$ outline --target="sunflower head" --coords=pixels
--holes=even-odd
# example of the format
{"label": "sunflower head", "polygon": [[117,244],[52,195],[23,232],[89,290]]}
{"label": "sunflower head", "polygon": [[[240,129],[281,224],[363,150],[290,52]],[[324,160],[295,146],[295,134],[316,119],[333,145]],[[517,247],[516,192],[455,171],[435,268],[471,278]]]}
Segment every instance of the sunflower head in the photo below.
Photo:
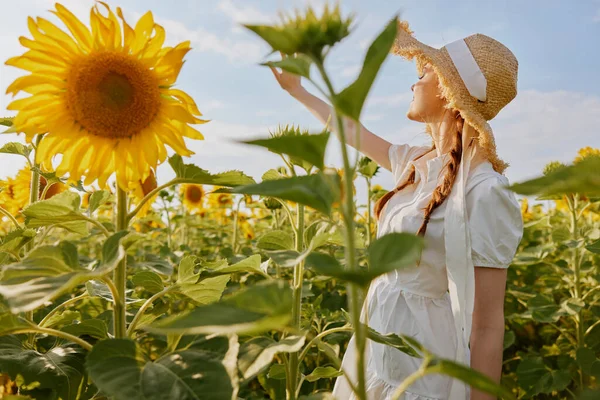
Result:
{"label": "sunflower head", "polygon": [[30,95],[11,102],[7,109],[17,111],[12,130],[25,133],[28,143],[37,134],[45,134],[36,153],[36,162],[42,163],[46,170],[53,170],[53,158],[62,153],[62,158],[56,169],[57,176],[69,175],[69,182],[73,183],[85,176],[84,184],[88,185],[97,180],[100,188],[107,189],[106,180],[115,173],[120,189],[127,190],[130,184],[145,180],[153,169],[167,158],[167,146],[171,147],[177,154],[188,156],[194,153],[187,148],[183,138],[203,139],[203,135],[190,125],[209,122],[198,118],[201,114],[192,98],[184,92],[173,87],[183,64],[183,58],[190,49],[189,42],[184,42],[172,47],[164,47],[165,29],[156,23],[151,12],[145,13],[133,27],[127,23],[120,8],[116,8],[116,15],[104,2],[99,2],[91,9],[89,29],[72,12],[60,4],[52,11],[65,26],[66,30],[41,17],[28,19],[28,25],[32,38],[21,37],[20,42],[27,50],[24,54],[9,59],[5,64],[26,70],[29,74],[18,78],[8,86],[7,93],[15,95],[21,92]]}
{"label": "sunflower head", "polygon": [[320,17],[310,5],[304,13],[296,9],[295,14],[288,14],[280,13],[282,23],[277,26],[260,26],[246,25],[247,28],[257,33],[275,49],[289,55],[296,53],[304,54],[321,61],[324,59],[324,50],[339,42],[349,35],[354,17],[342,18],[339,3],[332,7],[327,3]]}
{"label": "sunflower head", "polygon": [[595,148],[589,146],[582,148],[579,150],[577,155],[574,160],[574,164],[576,164],[584,160],[585,159],[592,157],[600,157],[600,148]]}
{"label": "sunflower head", "polygon": [[[208,194],[208,202],[211,207],[218,208],[229,207],[233,205],[233,195],[229,193],[212,193],[212,192]],[[213,189],[216,190],[222,188],[218,186],[214,186]]]}
{"label": "sunflower head", "polygon": [[203,208],[205,196],[205,192],[202,185],[194,184],[185,184],[181,185],[180,192],[182,199],[183,203],[189,211],[196,210]]}

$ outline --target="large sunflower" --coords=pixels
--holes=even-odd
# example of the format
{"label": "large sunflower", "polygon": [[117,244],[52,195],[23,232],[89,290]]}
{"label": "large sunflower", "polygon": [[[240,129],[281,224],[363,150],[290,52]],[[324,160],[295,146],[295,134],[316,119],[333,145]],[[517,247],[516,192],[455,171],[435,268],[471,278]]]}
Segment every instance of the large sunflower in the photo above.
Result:
{"label": "large sunflower", "polygon": [[20,56],[9,59],[6,63],[32,73],[18,78],[6,90],[14,95],[22,91],[32,96],[13,101],[7,108],[18,111],[12,127],[18,132],[24,132],[29,143],[35,134],[46,133],[36,154],[36,160],[50,170],[55,155],[62,154],[62,159],[56,169],[58,175],[69,173],[69,182],[75,182],[85,175],[85,184],[89,185],[97,179],[100,188],[107,188],[106,181],[115,172],[119,188],[127,190],[129,185],[145,180],[153,169],[167,158],[166,144],[180,155],[188,156],[194,154],[186,145],[183,138],[203,139],[203,135],[189,125],[209,122],[198,118],[201,114],[191,96],[173,86],[183,64],[183,58],[190,49],[189,40],[172,47],[163,47],[166,32],[163,27],[155,23],[151,11],[144,14],[133,28],[127,24],[120,8],[116,9],[117,18],[106,3],[98,2],[106,11],[104,16],[97,3],[90,12],[90,30],[64,6],[57,4],[54,13],[66,26],[71,35],[44,18],[28,18],[28,26],[33,39],[21,37],[19,42],[29,50]]}
{"label": "large sunflower", "polygon": [[194,184],[183,184],[180,188],[180,194],[182,197],[182,201],[188,211],[197,210],[203,209],[205,196],[205,192],[202,185]]}

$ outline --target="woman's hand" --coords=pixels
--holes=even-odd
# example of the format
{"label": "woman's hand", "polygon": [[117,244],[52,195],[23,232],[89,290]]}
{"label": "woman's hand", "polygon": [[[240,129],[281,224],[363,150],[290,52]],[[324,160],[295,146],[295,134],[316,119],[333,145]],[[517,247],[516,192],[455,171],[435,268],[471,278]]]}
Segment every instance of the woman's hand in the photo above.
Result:
{"label": "woman's hand", "polygon": [[[282,70],[282,72],[278,72],[276,68],[270,67],[271,70],[280,86],[286,91],[292,95],[296,94],[304,89],[301,83],[301,76]],[[286,58],[287,56],[280,52],[282,59]]]}

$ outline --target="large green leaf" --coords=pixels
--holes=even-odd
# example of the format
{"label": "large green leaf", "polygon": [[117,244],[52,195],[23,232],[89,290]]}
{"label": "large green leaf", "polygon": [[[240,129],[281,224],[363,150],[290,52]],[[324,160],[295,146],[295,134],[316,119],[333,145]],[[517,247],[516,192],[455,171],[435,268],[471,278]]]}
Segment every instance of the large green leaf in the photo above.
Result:
{"label": "large green leaf", "polygon": [[391,233],[381,237],[375,241],[369,246],[368,251],[369,269],[361,268],[355,271],[346,269],[332,256],[328,254],[315,252],[309,254],[306,260],[306,265],[319,273],[327,276],[331,276],[365,286],[378,276],[394,270],[413,265],[416,260],[423,245],[422,239],[414,235],[403,233]]}
{"label": "large green leaf", "polygon": [[56,346],[44,353],[33,350],[23,345],[16,336],[1,336],[0,341],[0,371],[7,374],[14,380],[18,374],[22,376],[27,385],[38,381],[37,389],[51,389],[56,399],[59,395],[62,399],[76,399],[78,389],[84,369],[84,357],[83,350],[78,346],[71,344]]}
{"label": "large green leaf", "polygon": [[576,164],[560,168],[547,174],[547,175],[511,185],[507,188],[517,193],[525,195],[533,195],[548,196],[571,193],[578,193],[590,196],[600,196],[600,163],[600,157],[595,157],[591,156],[584,159]]}
{"label": "large green leaf", "polygon": [[466,383],[472,387],[481,391],[492,394],[506,400],[510,399],[514,400],[515,398],[509,390],[500,385],[499,385],[486,375],[478,371],[455,362],[451,360],[443,359],[435,359],[429,367],[427,367],[427,371],[447,375],[460,380]]}
{"label": "large green leaf", "polygon": [[32,323],[18,316],[7,313],[3,314],[0,314],[0,335],[5,335],[20,329],[34,326]]}
{"label": "large green leaf", "polygon": [[394,17],[371,45],[368,50],[364,60],[362,69],[357,79],[340,93],[336,97],[336,103],[339,109],[345,114],[358,121],[367,96],[379,71],[391,48],[397,33],[397,17]]}
{"label": "large green leaf", "polygon": [[169,163],[176,174],[178,183],[185,183],[206,184],[224,186],[236,186],[250,184],[256,182],[253,178],[246,175],[243,172],[235,170],[214,174],[200,168],[193,164],[184,164],[182,157],[175,153],[173,156],[169,158]]}
{"label": "large green leaf", "polygon": [[587,246],[586,247],[587,250],[591,252],[596,254],[600,254],[600,239],[599,239]]}
{"label": "large green leaf", "polygon": [[291,318],[292,298],[291,290],[285,282],[273,280],[266,280],[239,291],[219,302],[200,306],[188,313],[171,316],[158,321],[144,329],[154,332],[165,334],[172,333],[193,334],[230,333],[247,334],[258,333],[285,327]]}
{"label": "large green leaf", "polygon": [[256,184],[240,186],[229,189],[224,188],[214,191],[214,193],[229,193],[252,194],[274,197],[306,205],[327,215],[330,215],[333,203],[339,200],[340,194],[339,187],[340,177],[336,174],[330,174],[316,173],[318,174],[307,175],[275,180],[269,180]]}
{"label": "large green leaf", "polygon": [[390,333],[388,334],[382,334],[369,327],[367,329],[367,336],[370,340],[393,347],[401,351],[410,356],[418,358],[422,358],[423,347],[416,339],[402,334],[399,335]]}
{"label": "large green leaf", "polygon": [[209,266],[202,266],[201,272],[203,275],[214,276],[243,272],[257,273],[269,278],[271,278],[261,268],[261,255],[255,254],[234,264],[230,265],[224,260],[213,267]]}
{"label": "large green leaf", "polygon": [[328,131],[320,134],[306,134],[278,136],[265,139],[258,139],[246,141],[240,141],[238,142],[264,147],[277,154],[286,154],[297,159],[304,161],[320,169],[324,169],[324,160],[326,149],[330,134]]}
{"label": "large green leaf", "polygon": [[103,339],[108,337],[108,332],[106,323],[104,321],[97,319],[90,319],[88,320],[84,320],[78,323],[74,323],[69,325],[64,326],[61,330],[77,337],[82,336],[90,336],[99,339]]}
{"label": "large green leaf", "polygon": [[139,286],[150,292],[154,294],[159,292],[164,289],[164,285],[162,280],[159,275],[151,271],[139,271],[132,277],[132,281],[135,286]]}
{"label": "large green leaf", "polygon": [[[105,394],[119,400],[197,400],[204,399],[209,400],[230,399],[235,398],[238,389],[235,381],[230,378],[230,369],[237,355],[237,339],[233,337],[225,354],[220,355],[200,348],[191,348],[170,353],[152,362],[146,359],[135,342],[127,339],[108,339],[97,343],[89,354],[86,363],[90,376],[98,388]],[[214,338],[220,342],[224,338]]]}
{"label": "large green leaf", "polygon": [[561,312],[561,307],[555,303],[553,298],[543,294],[537,294],[536,296],[528,300],[527,304],[528,308],[531,312],[532,318],[536,321],[545,323],[554,322],[558,321],[562,314]]}
{"label": "large green leaf", "polygon": [[517,377],[520,387],[526,389],[533,395],[540,393],[550,393],[555,390],[557,391],[564,390],[571,381],[571,379],[568,371],[559,371],[553,370],[545,365],[541,357],[524,358],[519,364],[516,371]]}
{"label": "large green leaf", "polygon": [[24,208],[22,212],[26,217],[26,225],[32,228],[51,225],[59,223],[81,220],[85,220],[85,217],[79,210],[81,200],[79,194],[71,191],[66,191],[56,195],[49,199],[36,202]]}
{"label": "large green leaf", "polygon": [[274,356],[279,353],[288,353],[300,351],[305,341],[305,336],[300,336],[289,336],[279,341],[276,341],[269,337],[263,336],[253,338],[242,344],[239,351],[238,366],[240,371],[244,379],[248,379],[254,376],[264,368],[271,364]]}
{"label": "large green leaf", "polygon": [[102,253],[103,257],[99,266],[93,269],[82,268],[78,264],[76,247],[68,242],[63,242],[55,246],[43,246],[36,248],[21,261],[3,266],[0,278],[0,294],[4,296],[13,313],[31,311],[41,306],[46,302],[51,300],[75,287],[92,279],[100,278],[111,272],[125,255],[125,251],[119,243],[120,239],[128,232],[124,231],[115,234],[108,238],[103,246]]}
{"label": "large green leaf", "polygon": [[177,282],[170,292],[175,292],[183,295],[191,299],[200,304],[208,304],[219,300],[230,278],[229,275],[224,275],[203,279],[199,282],[200,272],[195,272],[196,260],[196,256],[187,256],[182,259],[179,266]]}

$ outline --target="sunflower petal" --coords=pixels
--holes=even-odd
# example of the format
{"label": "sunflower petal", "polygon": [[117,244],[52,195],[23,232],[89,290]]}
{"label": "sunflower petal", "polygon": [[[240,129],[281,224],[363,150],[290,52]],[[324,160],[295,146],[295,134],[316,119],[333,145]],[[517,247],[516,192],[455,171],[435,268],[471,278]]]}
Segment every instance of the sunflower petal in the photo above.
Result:
{"label": "sunflower petal", "polygon": [[56,11],[50,11],[59,17],[83,49],[87,51],[91,50],[93,42],[92,37],[88,28],[72,13],[66,8],[60,4],[56,3]]}
{"label": "sunflower petal", "polygon": [[131,27],[126,21],[123,15],[122,11],[120,7],[117,7],[116,11],[119,18],[121,19],[123,27],[124,44],[123,46],[126,51],[130,48],[133,40],[134,40],[135,36],[134,30]]}
{"label": "sunflower petal", "polygon": [[25,89],[29,87],[40,85],[52,85],[53,87],[60,88],[64,85],[64,80],[48,76],[36,75],[38,74],[31,74],[33,75],[28,75],[17,78],[6,90],[6,94],[11,94],[16,95],[20,91]]}
{"label": "sunflower petal", "polygon": [[134,29],[134,39],[131,46],[132,53],[136,55],[144,48],[149,39],[154,26],[154,21],[152,13],[149,11],[141,17],[138,21]]}
{"label": "sunflower petal", "polygon": [[169,89],[165,93],[177,99],[187,108],[189,112],[193,114],[193,115],[202,116],[202,114],[199,110],[195,102],[192,97],[183,91],[178,89]]}

